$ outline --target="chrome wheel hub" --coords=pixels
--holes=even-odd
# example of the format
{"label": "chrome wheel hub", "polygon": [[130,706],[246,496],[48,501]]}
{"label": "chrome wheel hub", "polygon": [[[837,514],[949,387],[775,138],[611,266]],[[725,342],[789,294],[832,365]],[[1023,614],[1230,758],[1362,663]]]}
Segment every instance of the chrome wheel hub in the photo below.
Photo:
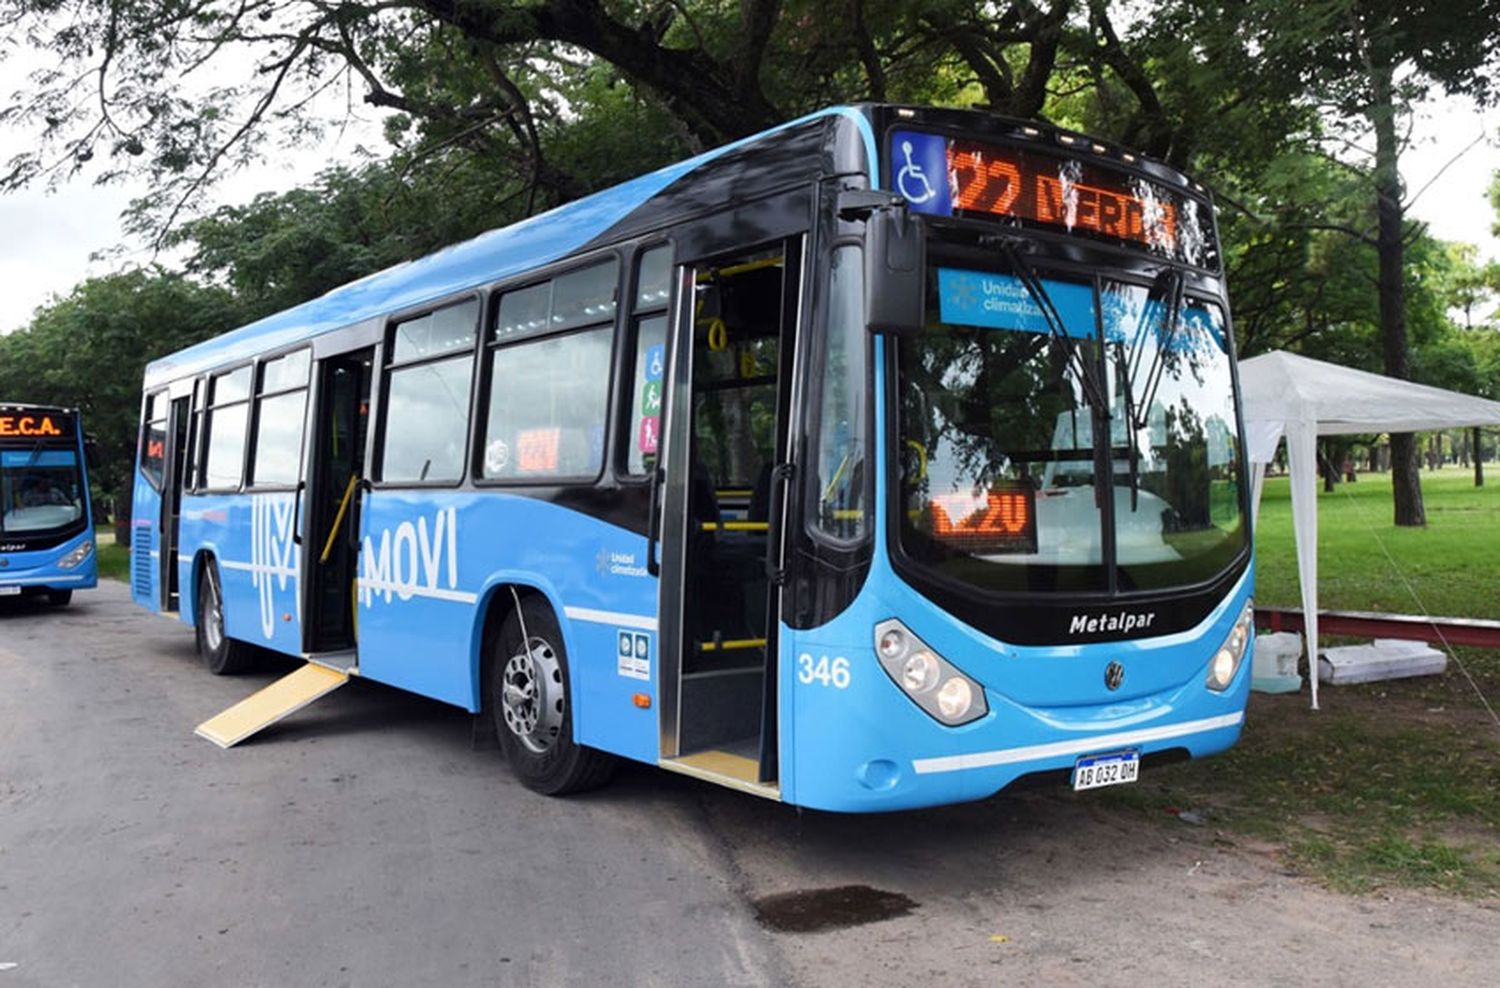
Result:
{"label": "chrome wheel hub", "polygon": [[516,653],[507,661],[502,674],[501,693],[501,708],[507,727],[531,752],[542,753],[550,749],[560,734],[565,703],[564,683],[557,654],[545,639],[532,637],[529,652]]}

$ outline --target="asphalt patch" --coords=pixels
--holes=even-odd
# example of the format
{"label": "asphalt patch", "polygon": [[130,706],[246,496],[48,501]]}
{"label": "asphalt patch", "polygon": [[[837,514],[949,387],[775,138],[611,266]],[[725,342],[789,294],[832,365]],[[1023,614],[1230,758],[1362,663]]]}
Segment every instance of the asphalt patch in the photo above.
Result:
{"label": "asphalt patch", "polygon": [[752,902],[760,923],[777,932],[805,933],[844,928],[890,919],[910,914],[919,904],[904,894],[885,891],[862,885],[848,885],[822,889],[798,890],[766,896]]}

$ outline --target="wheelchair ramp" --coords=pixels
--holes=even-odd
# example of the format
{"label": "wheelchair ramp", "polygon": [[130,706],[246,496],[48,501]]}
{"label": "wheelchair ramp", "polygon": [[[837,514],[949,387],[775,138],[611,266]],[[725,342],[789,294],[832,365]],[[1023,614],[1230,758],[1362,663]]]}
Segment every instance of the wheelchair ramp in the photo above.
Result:
{"label": "wheelchair ramp", "polygon": [[303,667],[271,684],[196,727],[195,734],[227,749],[347,683],[351,673],[310,662]]}

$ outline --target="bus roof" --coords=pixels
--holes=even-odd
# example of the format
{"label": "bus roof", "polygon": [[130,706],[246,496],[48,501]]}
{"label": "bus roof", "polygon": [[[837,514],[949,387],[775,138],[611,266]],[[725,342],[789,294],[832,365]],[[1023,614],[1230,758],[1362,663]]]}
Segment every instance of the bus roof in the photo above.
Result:
{"label": "bus roof", "polygon": [[52,412],[71,415],[76,414],[77,409],[68,406],[0,401],[0,414],[23,412],[29,413]]}
{"label": "bus roof", "polygon": [[668,185],[707,163],[769,135],[822,118],[840,115],[853,121],[860,130],[873,183],[878,172],[873,131],[866,113],[851,106],[828,108],[636,178],[504,228],[497,229],[413,261],[403,263],[334,289],[322,296],[151,362],[145,372],[148,387],[291,345],[375,317],[412,308],[552,262],[590,243]]}

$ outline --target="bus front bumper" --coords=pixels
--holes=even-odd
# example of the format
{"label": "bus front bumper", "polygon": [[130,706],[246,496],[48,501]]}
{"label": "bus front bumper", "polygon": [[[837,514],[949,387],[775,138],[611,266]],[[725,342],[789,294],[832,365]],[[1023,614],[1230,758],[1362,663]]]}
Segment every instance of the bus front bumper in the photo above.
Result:
{"label": "bus front bumper", "polygon": [[[88,589],[97,586],[97,554],[92,533],[86,533],[63,544],[43,550],[5,553],[0,554],[0,597],[27,595],[58,590]],[[81,548],[86,541],[91,546],[75,564],[67,568],[60,567],[58,563]]]}

